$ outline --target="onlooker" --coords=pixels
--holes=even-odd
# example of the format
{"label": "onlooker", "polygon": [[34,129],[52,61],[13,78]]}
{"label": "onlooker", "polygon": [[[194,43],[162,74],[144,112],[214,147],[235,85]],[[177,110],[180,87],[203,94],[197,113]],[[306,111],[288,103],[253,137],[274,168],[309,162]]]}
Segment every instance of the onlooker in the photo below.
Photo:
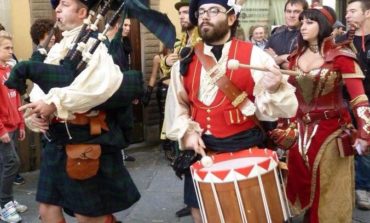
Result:
{"label": "onlooker", "polygon": [[[23,177],[18,173],[17,174],[13,183],[13,184],[17,185],[21,185],[25,183],[25,181]],[[17,59],[13,52],[12,58],[7,61],[7,65],[8,64],[12,67],[14,67],[17,62]],[[0,31],[4,30],[5,32],[5,28],[0,22]],[[16,147],[16,150],[18,154],[18,147]]]}
{"label": "onlooker", "polygon": [[8,64],[8,61],[12,58],[13,52],[12,36],[5,31],[0,31],[0,76],[1,80],[0,87],[0,99],[1,103],[0,108],[0,204],[1,208],[0,215],[1,220],[8,222],[17,222],[21,220],[21,218],[17,212],[23,212],[27,210],[26,206],[20,204],[14,200],[12,186],[20,166],[20,160],[16,151],[15,145],[18,136],[18,140],[24,140],[25,136],[25,130],[23,114],[17,110],[21,104],[20,96],[17,91],[8,89],[3,83],[8,79],[11,68]]}
{"label": "onlooker", "polygon": [[[10,60],[9,59],[7,63],[12,67],[14,67],[17,62],[18,62],[17,58],[14,54],[13,52],[12,57]],[[0,23],[0,31],[6,31],[5,27]]]}
{"label": "onlooker", "polygon": [[[148,105],[150,101],[152,92],[155,87],[157,87],[156,96],[159,111],[160,115],[160,120],[159,124],[160,128],[160,132],[162,131],[162,127],[164,119],[164,109],[170,76],[164,76],[163,72],[160,66],[161,60],[163,60],[165,56],[166,56],[171,52],[167,48],[162,45],[160,47],[161,49],[159,53],[154,56],[153,60],[152,71],[148,84],[146,91],[142,100],[144,107]],[[176,157],[177,151],[172,148],[176,148],[175,142],[168,139],[162,139],[162,143],[161,146],[164,151],[166,159],[172,163]],[[159,76],[159,80],[157,81],[158,76]]]}
{"label": "onlooker", "polygon": [[287,69],[288,65],[287,58],[291,52],[296,49],[297,43],[297,37],[299,30],[298,28],[300,23],[298,19],[300,13],[304,10],[308,8],[308,4],[306,0],[289,0],[285,3],[284,12],[286,26],[282,26],[277,29],[274,34],[269,38],[267,43],[265,47],[266,52],[268,52],[274,59],[277,64],[282,68]]}
{"label": "onlooker", "polygon": [[[121,28],[119,22],[116,23],[108,33],[107,35],[110,41],[109,46],[109,51],[111,54],[114,61],[119,67],[122,72],[127,71],[131,69],[131,55],[132,49],[131,42],[129,38],[129,34],[131,29],[131,20],[128,18],[124,18]],[[123,159],[126,161],[135,161],[136,159],[132,156],[127,154],[125,150],[130,144],[132,135],[132,131],[134,123],[134,118],[132,105],[120,111],[124,121],[125,122],[120,124],[124,135],[125,143],[123,150]],[[132,104],[137,104],[139,100],[134,100]]]}
{"label": "onlooker", "polygon": [[[370,97],[370,0],[350,0],[347,6],[346,19],[349,26],[355,25],[356,29],[355,33],[353,37],[353,44],[357,51],[356,55],[360,66],[365,76],[363,83],[367,97]],[[356,156],[355,168],[356,190],[356,202],[358,207],[362,209],[370,210],[370,155],[365,156]],[[340,37],[338,41],[340,42],[344,39],[348,38],[349,32],[347,32],[347,35]]]}
{"label": "onlooker", "polygon": [[236,30],[235,38],[240,40],[244,41],[246,40],[246,36],[244,30],[240,25],[241,24],[239,24]]}
{"label": "onlooker", "polygon": [[129,18],[125,18],[123,23],[122,26],[122,33],[121,31],[122,37],[123,53],[122,63],[123,64],[119,66],[123,68],[123,71],[131,69],[131,55],[132,49],[131,42],[129,38],[129,36],[131,28],[131,21]]}
{"label": "onlooker", "polygon": [[265,26],[261,25],[254,25],[256,26],[252,26],[249,31],[249,37],[252,43],[262,49],[264,49],[267,43],[267,31]]}
{"label": "onlooker", "polygon": [[321,5],[320,0],[313,0],[311,4],[311,8],[320,7],[321,7]]}
{"label": "onlooker", "polygon": [[54,25],[54,21],[50,19],[37,19],[32,25],[30,31],[31,37],[33,42],[37,47],[41,47],[46,49],[47,50],[51,48],[55,43],[57,39],[58,34],[54,33],[50,38],[49,42],[47,44],[46,41],[48,40],[49,32],[53,29]]}
{"label": "onlooker", "polygon": [[345,26],[338,20],[334,23],[333,28],[333,33],[332,31],[333,38],[337,38],[335,37],[340,36],[344,34],[345,32]]}

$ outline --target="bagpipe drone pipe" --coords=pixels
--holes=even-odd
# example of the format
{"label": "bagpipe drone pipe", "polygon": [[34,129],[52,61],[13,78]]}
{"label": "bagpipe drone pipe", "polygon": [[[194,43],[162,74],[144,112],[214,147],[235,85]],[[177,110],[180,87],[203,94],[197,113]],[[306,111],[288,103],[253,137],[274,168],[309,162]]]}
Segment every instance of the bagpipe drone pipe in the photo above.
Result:
{"label": "bagpipe drone pipe", "polygon": [[[28,79],[35,83],[47,94],[51,88],[60,87],[64,87],[70,85],[79,74],[88,66],[89,60],[101,42],[106,40],[106,33],[118,19],[122,10],[132,11],[130,14],[141,22],[163,42],[167,45],[173,45],[175,38],[175,30],[168,17],[163,14],[148,8],[136,0],[113,0],[105,1],[101,0],[96,7],[100,7],[99,13],[95,22],[91,24],[90,19],[96,13],[90,10],[88,19],[85,19],[84,24],[78,36],[72,45],[66,56],[59,65],[46,64],[42,62],[45,57],[39,53],[34,53],[29,61],[23,61],[19,63],[13,68],[9,77],[5,84],[9,88],[15,89],[22,95],[26,93],[27,89],[26,79]],[[97,107],[99,109],[107,109],[127,106],[133,100],[141,97],[143,93],[143,79],[141,71],[132,70],[124,71],[124,78],[118,90],[105,102]],[[117,10],[105,27],[104,31],[98,34],[95,42],[89,50],[87,54],[82,55],[87,42],[96,32],[99,20],[105,16],[108,10],[114,8]],[[153,23],[152,18],[153,14],[160,19]],[[161,32],[165,29],[162,27],[166,27],[166,32]]]}

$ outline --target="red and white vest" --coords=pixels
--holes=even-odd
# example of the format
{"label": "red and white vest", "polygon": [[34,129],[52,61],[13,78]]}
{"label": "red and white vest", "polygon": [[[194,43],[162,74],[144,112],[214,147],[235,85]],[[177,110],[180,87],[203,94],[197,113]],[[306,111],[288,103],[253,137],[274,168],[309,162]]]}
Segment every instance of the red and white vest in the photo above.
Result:
{"label": "red and white vest", "polygon": [[[191,115],[192,119],[200,124],[201,128],[205,131],[209,130],[213,136],[220,138],[228,137],[255,127],[256,125],[254,121],[246,116],[244,116],[238,108],[235,108],[222,92],[219,88],[214,101],[208,106],[199,101],[198,97],[200,85],[200,77],[202,65],[195,54],[192,61],[189,65],[188,70],[183,79],[185,88],[188,94],[190,103]],[[253,92],[254,86],[255,84],[249,69],[243,69],[231,70],[227,69],[226,76],[241,90],[247,92],[249,100],[254,101]],[[229,51],[228,59],[236,59],[241,63],[246,64],[250,64],[250,60],[253,44],[233,39]]]}

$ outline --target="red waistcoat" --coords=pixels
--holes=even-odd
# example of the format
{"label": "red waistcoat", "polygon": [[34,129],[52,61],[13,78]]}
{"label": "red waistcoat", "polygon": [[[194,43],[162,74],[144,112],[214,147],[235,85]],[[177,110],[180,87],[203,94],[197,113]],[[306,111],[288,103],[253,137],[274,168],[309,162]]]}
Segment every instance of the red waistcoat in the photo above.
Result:
{"label": "red waistcoat", "polygon": [[[183,80],[185,88],[189,97],[191,113],[192,119],[200,124],[201,127],[204,131],[209,130],[214,137],[221,138],[228,137],[249,129],[255,127],[255,124],[253,120],[243,115],[238,108],[233,107],[230,100],[227,99],[220,89],[217,94],[213,102],[208,106],[199,101],[198,95],[200,84],[200,75],[202,65],[195,54],[192,61],[189,65],[188,70]],[[249,100],[254,101],[253,93],[254,85],[255,85],[249,69],[243,69],[231,70],[227,69],[226,76],[241,90],[247,92]],[[241,63],[246,64],[250,64],[250,60],[253,44],[233,39],[231,43],[228,59],[237,59]]]}

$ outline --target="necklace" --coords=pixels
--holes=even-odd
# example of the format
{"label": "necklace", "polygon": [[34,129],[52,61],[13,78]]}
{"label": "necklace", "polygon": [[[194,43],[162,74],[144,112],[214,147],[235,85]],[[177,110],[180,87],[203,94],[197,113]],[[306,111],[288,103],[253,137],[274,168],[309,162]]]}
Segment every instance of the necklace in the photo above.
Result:
{"label": "necklace", "polygon": [[319,49],[318,44],[311,44],[313,45],[309,45],[309,49],[314,53],[320,52],[319,51]]}

